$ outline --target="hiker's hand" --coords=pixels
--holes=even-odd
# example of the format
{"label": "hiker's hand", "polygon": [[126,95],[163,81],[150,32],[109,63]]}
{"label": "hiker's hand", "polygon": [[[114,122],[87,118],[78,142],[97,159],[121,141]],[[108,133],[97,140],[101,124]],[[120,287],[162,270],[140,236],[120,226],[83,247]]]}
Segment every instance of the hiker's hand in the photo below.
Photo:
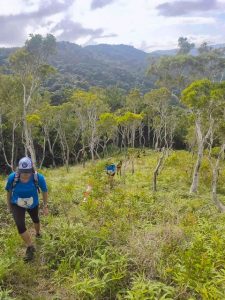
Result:
{"label": "hiker's hand", "polygon": [[47,206],[44,206],[43,208],[43,212],[44,216],[47,216],[49,214],[49,210]]}

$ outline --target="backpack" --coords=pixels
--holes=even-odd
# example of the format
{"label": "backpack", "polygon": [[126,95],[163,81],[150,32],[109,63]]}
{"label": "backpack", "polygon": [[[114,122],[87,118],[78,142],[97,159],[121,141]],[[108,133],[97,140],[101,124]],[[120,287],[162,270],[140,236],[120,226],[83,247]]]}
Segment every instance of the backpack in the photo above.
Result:
{"label": "backpack", "polygon": [[[18,171],[16,173],[15,171],[14,181],[13,179],[12,186],[12,191],[14,190],[16,185],[19,181],[20,179],[20,175]],[[40,189],[38,181],[38,172],[36,171],[33,172],[34,179],[34,183],[37,189],[38,193],[40,193]]]}
{"label": "backpack", "polygon": [[106,166],[106,171],[108,175],[112,175],[115,174],[116,170],[116,168],[115,164],[111,164],[111,165]]}

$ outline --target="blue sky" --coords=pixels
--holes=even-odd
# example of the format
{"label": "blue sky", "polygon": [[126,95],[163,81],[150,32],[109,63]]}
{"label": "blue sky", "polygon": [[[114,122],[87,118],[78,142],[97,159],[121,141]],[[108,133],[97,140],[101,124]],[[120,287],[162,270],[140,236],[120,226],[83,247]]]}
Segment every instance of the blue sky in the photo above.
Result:
{"label": "blue sky", "polygon": [[38,33],[45,34],[49,32],[53,33],[58,40],[65,40],[83,45],[104,43],[115,44],[128,44],[144,50],[148,52],[158,49],[170,49],[176,47],[177,41],[180,36],[186,36],[197,44],[206,41],[212,43],[225,43],[225,0],[6,0],[0,0],[1,7],[0,16],[0,46],[19,46],[23,44],[29,33]]}

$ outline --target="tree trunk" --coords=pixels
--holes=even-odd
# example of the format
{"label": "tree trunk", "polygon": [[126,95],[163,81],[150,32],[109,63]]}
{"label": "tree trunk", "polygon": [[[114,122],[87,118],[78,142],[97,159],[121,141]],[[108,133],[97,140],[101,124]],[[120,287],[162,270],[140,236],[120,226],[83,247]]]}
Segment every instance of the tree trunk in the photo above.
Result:
{"label": "tree trunk", "polygon": [[196,134],[198,145],[198,151],[197,160],[194,169],[191,187],[190,190],[190,194],[195,193],[196,193],[198,189],[199,177],[199,172],[201,165],[203,156],[204,148],[205,143],[212,133],[212,128],[214,120],[213,120],[211,116],[210,117],[210,124],[207,133],[203,136],[201,129],[201,122],[199,117],[196,118],[195,125]]}
{"label": "tree trunk", "polygon": [[199,172],[203,156],[204,147],[205,139],[203,139],[203,137],[201,129],[201,122],[199,118],[197,118],[195,122],[196,138],[197,136],[198,149],[197,160],[194,169],[193,173],[192,182],[190,189],[190,194],[195,193],[196,193],[198,189],[199,177]]}
{"label": "tree trunk", "polygon": [[26,115],[24,118],[24,129],[25,141],[25,145],[27,152],[28,153],[30,154],[32,162],[33,162],[34,167],[36,167],[36,155],[33,143],[32,137],[30,132],[29,129],[26,119]]}
{"label": "tree trunk", "polygon": [[53,168],[54,167],[55,169],[56,165],[55,160],[53,146],[52,148],[51,142],[49,136],[47,138],[49,151],[52,157]]}
{"label": "tree trunk", "polygon": [[132,175],[133,175],[135,171],[134,164],[134,159],[133,157],[131,162],[132,170]]}
{"label": "tree trunk", "polygon": [[16,126],[17,128],[16,122],[13,122],[12,137],[11,153],[11,168],[13,172],[14,168],[14,163],[15,147],[15,134]]}
{"label": "tree trunk", "polygon": [[46,136],[44,136],[43,149],[42,157],[40,165],[40,168],[41,170],[45,159],[46,145]]}
{"label": "tree trunk", "polygon": [[91,143],[90,148],[91,158],[93,162],[95,158],[94,155],[94,148],[92,144]]}
{"label": "tree trunk", "polygon": [[66,167],[67,173],[69,170],[69,163],[70,153],[68,145],[66,145]]}
{"label": "tree trunk", "polygon": [[157,190],[157,179],[159,172],[159,170],[163,163],[165,155],[165,151],[163,148],[161,156],[159,157],[158,162],[153,174],[153,192],[156,192]]}
{"label": "tree trunk", "polygon": [[[36,156],[32,138],[31,133],[29,130],[28,124],[27,121],[27,109],[29,104],[30,104],[32,92],[33,92],[33,87],[32,87],[28,96],[27,93],[25,85],[23,83],[23,92],[24,90],[23,99],[23,128],[25,140],[25,155],[30,154],[34,167],[36,167]],[[32,85],[33,86],[33,83]]]}
{"label": "tree trunk", "polygon": [[203,151],[204,147],[202,142],[202,145],[199,146],[197,160],[195,165],[193,174],[192,183],[190,188],[190,192],[191,194],[193,193],[197,193],[199,180],[199,172],[203,156]]}
{"label": "tree trunk", "polygon": [[133,149],[135,145],[135,139],[136,129],[134,125],[133,124],[131,131],[131,145]]}

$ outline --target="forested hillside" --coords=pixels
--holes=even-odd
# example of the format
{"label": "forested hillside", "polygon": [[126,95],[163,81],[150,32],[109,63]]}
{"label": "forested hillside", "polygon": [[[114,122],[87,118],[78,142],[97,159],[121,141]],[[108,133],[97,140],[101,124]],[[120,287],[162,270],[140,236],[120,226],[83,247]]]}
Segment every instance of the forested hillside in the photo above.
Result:
{"label": "forested hillside", "polygon": [[[93,86],[105,87],[116,86],[127,91],[135,87],[139,88],[143,91],[146,91],[153,85],[146,75],[149,62],[148,59],[148,54],[131,46],[121,45],[117,45],[113,46],[109,45],[101,45],[82,47],[72,43],[66,42],[57,42],[55,54],[48,61],[57,69],[57,73],[46,80],[45,85],[53,94],[55,104],[56,103],[62,101],[64,90],[68,88],[78,88],[87,89]],[[2,48],[0,51],[0,66],[7,65],[9,56],[9,55],[17,49],[7,49]]]}
{"label": "forested hillside", "polygon": [[[44,84],[45,88],[52,92],[52,99],[55,104],[60,103],[64,100],[64,93],[66,89],[73,89],[78,88],[86,90],[94,86],[105,88],[116,86],[126,92],[134,88],[138,88],[141,92],[145,93],[154,86],[154,79],[150,79],[147,75],[148,67],[152,60],[156,57],[176,55],[178,49],[157,51],[149,53],[139,50],[131,46],[123,45],[108,45],[104,44],[82,47],[73,43],[67,42],[57,42],[55,52],[48,61],[58,70],[55,74],[48,77]],[[0,66],[8,65],[8,59],[10,55],[18,49],[15,48],[0,48]],[[191,54],[198,55],[198,48],[191,49]],[[213,49],[221,48],[225,45],[213,45]]]}

